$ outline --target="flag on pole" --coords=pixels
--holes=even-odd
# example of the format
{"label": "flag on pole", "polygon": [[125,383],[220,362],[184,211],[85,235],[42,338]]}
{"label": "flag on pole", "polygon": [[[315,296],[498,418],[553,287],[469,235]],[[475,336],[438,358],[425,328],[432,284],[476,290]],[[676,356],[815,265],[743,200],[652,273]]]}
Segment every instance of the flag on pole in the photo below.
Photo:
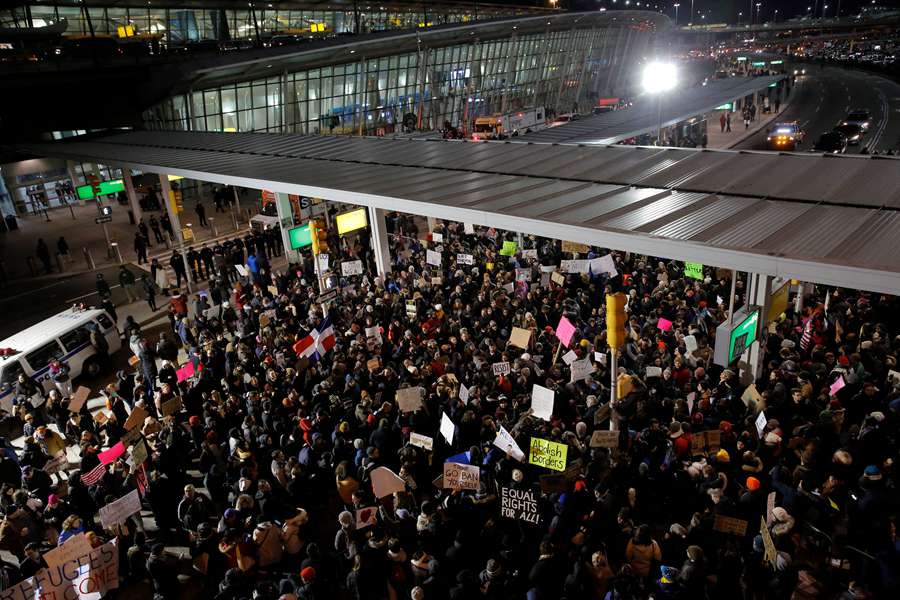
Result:
{"label": "flag on pole", "polygon": [[84,485],[89,486],[95,485],[101,481],[106,472],[106,465],[101,463],[88,473],[81,475],[81,480]]}
{"label": "flag on pole", "polygon": [[317,361],[325,354],[335,346],[335,333],[329,317],[325,319],[319,327],[315,329],[307,336],[296,343],[292,348],[298,357],[311,357]]}

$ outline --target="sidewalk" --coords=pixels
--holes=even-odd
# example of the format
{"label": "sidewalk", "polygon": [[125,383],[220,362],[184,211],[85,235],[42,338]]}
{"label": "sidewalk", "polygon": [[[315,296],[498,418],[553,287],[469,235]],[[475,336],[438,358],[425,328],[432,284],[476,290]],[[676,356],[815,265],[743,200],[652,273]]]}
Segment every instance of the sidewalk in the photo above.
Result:
{"label": "sidewalk", "polygon": [[780,111],[776,114],[773,107],[771,114],[757,113],[757,119],[750,124],[750,128],[745,131],[743,120],[738,113],[732,113],[732,132],[720,132],[719,117],[722,111],[718,111],[710,114],[707,119],[707,136],[708,142],[707,149],[730,149],[765,130],[769,125],[778,120],[789,106],[790,102],[780,105]]}
{"label": "sidewalk", "polygon": [[[0,284],[23,278],[51,281],[55,278],[93,270],[118,264],[118,257],[115,252],[108,253],[104,226],[93,221],[99,216],[96,204],[90,201],[84,206],[72,205],[72,209],[62,208],[49,211],[49,221],[42,215],[17,216],[18,230],[0,233]],[[199,227],[193,207],[185,209],[181,216],[183,225],[191,222],[196,244],[201,244],[215,238],[229,237],[247,228],[246,208],[252,205],[245,200],[237,212],[237,230],[231,211],[216,213],[212,201],[204,203],[210,228]],[[137,257],[134,251],[134,235],[138,227],[129,222],[129,207],[104,201],[104,206],[112,206],[112,221],[106,224],[110,242],[116,242],[125,263],[136,262]],[[52,273],[44,275],[42,265],[35,255],[37,241],[43,238],[53,255]],[[57,241],[63,236],[70,247],[70,259],[62,262],[62,274],[56,259]],[[149,259],[171,251],[163,244],[156,244],[151,230],[150,235],[153,246],[148,249]],[[160,220],[163,211],[146,211],[143,216],[146,223],[153,214]],[[214,237],[212,223],[219,234]],[[87,254],[94,261],[92,269]]]}

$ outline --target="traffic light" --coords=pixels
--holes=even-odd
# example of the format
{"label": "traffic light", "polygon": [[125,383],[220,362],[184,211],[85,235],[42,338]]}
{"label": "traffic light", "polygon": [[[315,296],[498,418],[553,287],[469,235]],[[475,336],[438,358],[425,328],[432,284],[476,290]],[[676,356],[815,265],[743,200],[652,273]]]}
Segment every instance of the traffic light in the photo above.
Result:
{"label": "traffic light", "polygon": [[317,220],[310,220],[310,234],[312,242],[312,251],[314,255],[318,255],[322,253],[328,253],[328,232],[324,224]]}
{"label": "traffic light", "polygon": [[87,183],[91,186],[93,193],[95,197],[99,197],[101,194],[101,183],[98,176],[95,174],[87,174],[86,179]]}
{"label": "traffic light", "polygon": [[606,296],[606,312],[607,340],[608,346],[612,349],[617,349],[623,345],[624,341],[624,334],[627,318],[624,310],[626,297],[623,293],[619,292],[618,293]]}

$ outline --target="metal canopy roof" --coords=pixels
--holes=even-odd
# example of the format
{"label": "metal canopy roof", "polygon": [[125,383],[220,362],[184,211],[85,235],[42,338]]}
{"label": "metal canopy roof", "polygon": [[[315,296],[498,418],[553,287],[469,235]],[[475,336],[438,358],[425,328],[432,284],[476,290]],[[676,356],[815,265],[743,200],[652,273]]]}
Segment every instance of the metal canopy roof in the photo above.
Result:
{"label": "metal canopy roof", "polygon": [[657,98],[650,96],[643,96],[635,100],[634,105],[628,108],[590,116],[555,127],[528,134],[524,140],[538,142],[561,142],[609,144],[656,131],[660,122],[660,111],[663,126],[670,126],[693,117],[707,113],[724,104],[766,88],[784,78],[784,75],[746,78],[740,77],[713,80],[704,86],[695,86],[668,93],[661,100],[661,105],[657,107]]}
{"label": "metal canopy roof", "polygon": [[206,181],[265,189],[490,226],[640,253],[853,288],[900,294],[900,254],[894,251],[900,232],[900,161],[878,157],[826,157],[821,155],[756,153],[663,148],[502,143],[469,143],[243,133],[132,132],[87,140],[25,145],[19,151],[130,167],[147,172],[168,173]]}

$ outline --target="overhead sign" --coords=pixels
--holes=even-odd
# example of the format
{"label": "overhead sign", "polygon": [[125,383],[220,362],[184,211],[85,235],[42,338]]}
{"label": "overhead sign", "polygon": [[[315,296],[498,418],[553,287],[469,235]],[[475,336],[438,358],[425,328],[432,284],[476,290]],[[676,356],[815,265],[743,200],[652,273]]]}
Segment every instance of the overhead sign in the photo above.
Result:
{"label": "overhead sign", "polygon": [[518,489],[506,487],[501,487],[501,517],[524,521],[538,525],[539,521],[538,498],[535,490],[527,489]]}
{"label": "overhead sign", "polygon": [[290,247],[295,250],[312,245],[312,239],[309,222],[308,224],[293,228],[288,231]]}
{"label": "overhead sign", "polygon": [[552,470],[561,471],[565,470],[568,446],[567,445],[539,438],[532,437],[529,456],[529,463],[547,468]]}
{"label": "overhead sign", "polygon": [[788,305],[790,286],[790,281],[787,281],[777,290],[770,295],[766,322],[770,323],[777,320],[786,310]]}
{"label": "overhead sign", "polygon": [[734,363],[747,348],[758,338],[759,330],[760,307],[752,306],[735,312],[732,322],[725,321],[716,328],[716,342],[714,354],[714,362],[719,365],[727,367]]}
{"label": "overhead sign", "polygon": [[[125,189],[123,181],[124,180],[119,179],[115,180],[105,181],[98,183],[99,193],[95,195],[115,194]],[[92,185],[85,185],[76,187],[76,192],[79,199],[86,200],[94,198],[95,196],[94,190]]]}
{"label": "overhead sign", "polygon": [[335,221],[339,235],[342,235],[368,226],[367,216],[365,207],[336,215]]}

